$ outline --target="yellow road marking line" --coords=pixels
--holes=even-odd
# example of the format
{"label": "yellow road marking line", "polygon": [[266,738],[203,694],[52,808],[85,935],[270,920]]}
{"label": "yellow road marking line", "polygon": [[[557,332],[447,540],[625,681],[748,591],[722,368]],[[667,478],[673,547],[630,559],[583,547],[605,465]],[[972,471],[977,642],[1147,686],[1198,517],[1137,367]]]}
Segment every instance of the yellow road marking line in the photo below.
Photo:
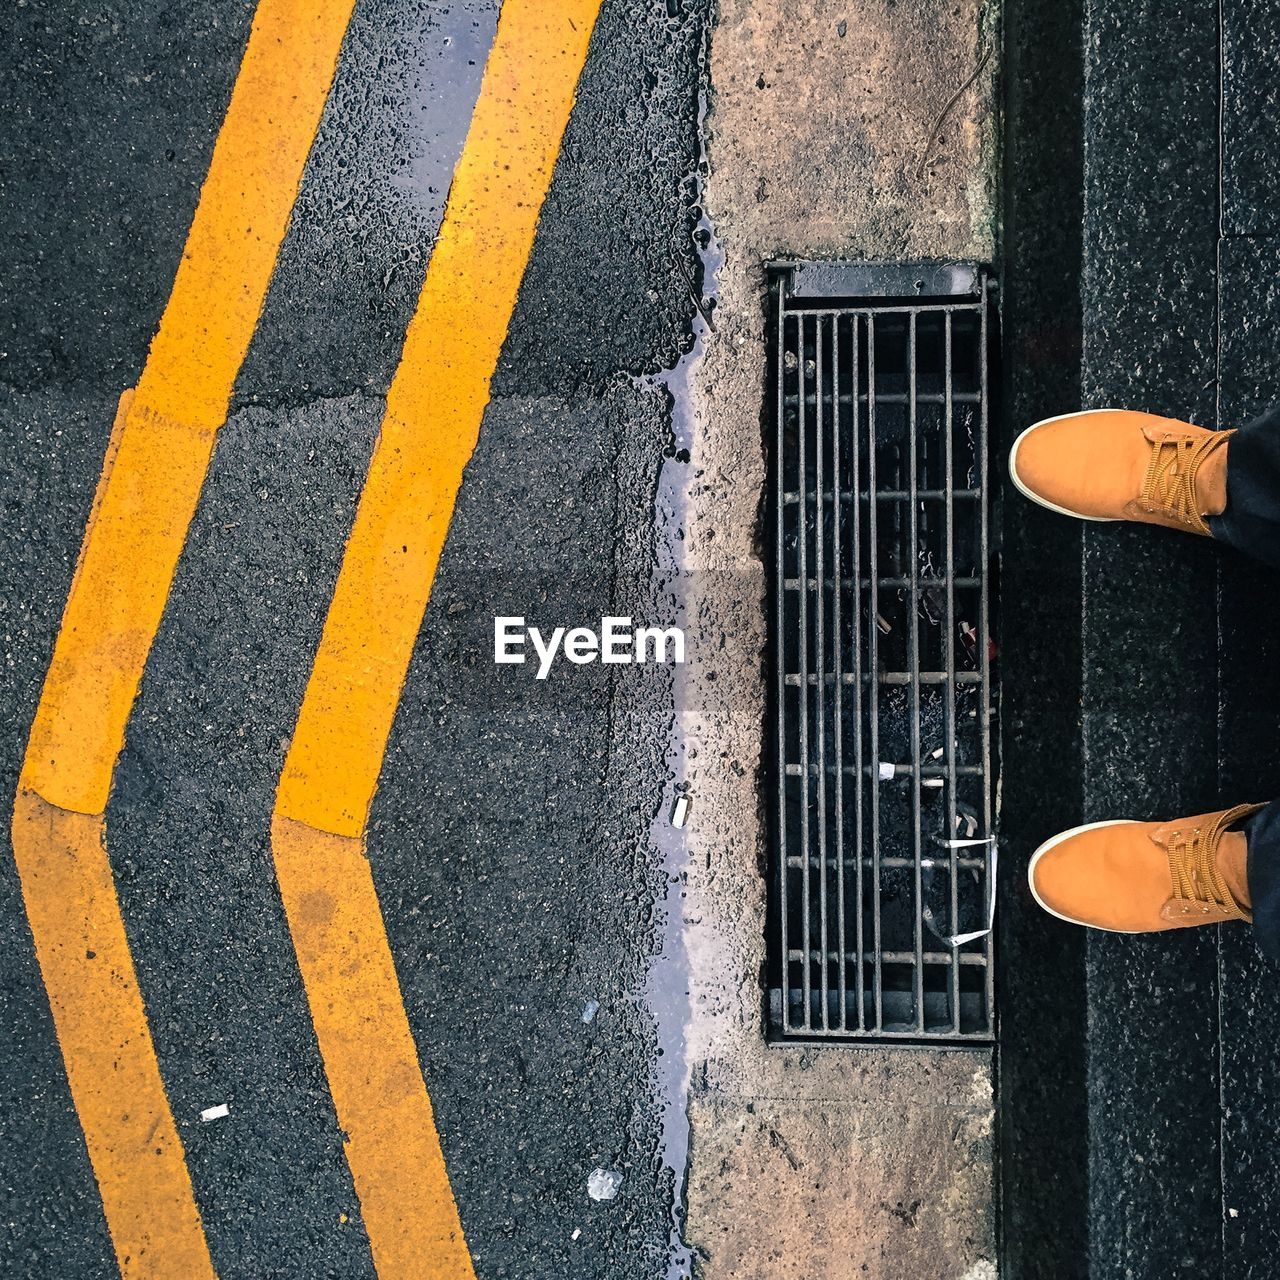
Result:
{"label": "yellow road marking line", "polygon": [[382,1279],[454,1280],[475,1275],[444,1163],[432,1108],[404,1009],[367,856],[360,841],[321,832],[279,816],[272,823],[272,843],[281,890],[311,1012],[377,1272]]}
{"label": "yellow road marking line", "polygon": [[282,893],[377,1270],[383,1279],[469,1277],[473,1274],[363,844],[365,826],[411,654],[425,611],[465,465],[472,454],[601,0],[505,0],[469,131],[395,379],[277,794],[272,844]]}
{"label": "yellow road marking line", "polygon": [[13,832],[27,912],[49,993],[71,1090],[101,1194],[120,1270],[125,1277],[203,1278],[215,1275],[186,1170],[182,1144],[162,1086],[115,891],[99,818],[66,811],[22,790],[16,800]]}
{"label": "yellow road marking line", "polygon": [[104,811],[129,715],[233,386],[252,337],[323,107],[354,0],[263,0],[259,8],[165,312],[134,395],[84,543],[24,762],[23,785],[64,808],[90,814]]}
{"label": "yellow road marking line", "polygon": [[11,832],[24,898],[67,1072],[121,1271],[127,1277],[194,1280],[214,1275],[181,1144],[166,1097],[103,840],[104,812],[129,716],[239,369],[255,329],[331,82],[354,0],[261,0],[167,306],[136,391],[123,396],[21,772]]}

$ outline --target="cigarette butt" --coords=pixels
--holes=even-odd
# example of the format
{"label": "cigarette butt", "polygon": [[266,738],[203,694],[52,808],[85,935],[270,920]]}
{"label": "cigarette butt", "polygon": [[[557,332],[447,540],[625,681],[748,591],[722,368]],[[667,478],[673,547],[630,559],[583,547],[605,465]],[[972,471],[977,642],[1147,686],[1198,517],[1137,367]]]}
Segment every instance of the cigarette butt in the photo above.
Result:
{"label": "cigarette butt", "polygon": [[229,1114],[229,1105],[225,1103],[207,1108],[200,1113],[200,1118],[202,1122],[208,1123],[222,1118],[226,1118]]}

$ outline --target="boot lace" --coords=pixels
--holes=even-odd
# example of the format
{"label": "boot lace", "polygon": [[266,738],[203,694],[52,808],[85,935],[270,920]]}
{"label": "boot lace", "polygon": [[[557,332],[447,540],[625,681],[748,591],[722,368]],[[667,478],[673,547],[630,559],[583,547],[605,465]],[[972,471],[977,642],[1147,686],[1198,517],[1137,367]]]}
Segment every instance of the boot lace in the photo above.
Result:
{"label": "boot lace", "polygon": [[1183,914],[1201,913],[1208,914],[1215,908],[1223,910],[1232,918],[1249,921],[1252,915],[1236,901],[1217,866],[1217,850],[1222,834],[1242,818],[1257,810],[1255,805],[1241,805],[1224,813],[1211,825],[1188,826],[1174,830],[1167,839],[1167,850],[1172,878],[1174,900],[1182,904]]}
{"label": "boot lace", "polygon": [[1143,510],[1169,518],[1203,535],[1210,535],[1210,529],[1201,511],[1195,488],[1195,481],[1199,469],[1206,457],[1225,442],[1231,432],[1216,432],[1200,437],[1181,433],[1151,432],[1147,437],[1151,445],[1151,452],[1138,503]]}

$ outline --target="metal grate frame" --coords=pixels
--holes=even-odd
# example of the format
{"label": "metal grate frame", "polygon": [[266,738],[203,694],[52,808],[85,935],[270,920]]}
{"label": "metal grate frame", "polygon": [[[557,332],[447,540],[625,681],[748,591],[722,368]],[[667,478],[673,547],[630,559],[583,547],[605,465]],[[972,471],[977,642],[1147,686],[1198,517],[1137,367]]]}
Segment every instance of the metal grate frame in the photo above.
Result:
{"label": "metal grate frame", "polygon": [[989,419],[989,282],[981,269],[965,264],[830,264],[783,264],[771,268],[770,506],[773,797],[770,893],[770,1030],[780,1038],[989,1043],[995,1032],[993,944],[994,857],[987,446]]}

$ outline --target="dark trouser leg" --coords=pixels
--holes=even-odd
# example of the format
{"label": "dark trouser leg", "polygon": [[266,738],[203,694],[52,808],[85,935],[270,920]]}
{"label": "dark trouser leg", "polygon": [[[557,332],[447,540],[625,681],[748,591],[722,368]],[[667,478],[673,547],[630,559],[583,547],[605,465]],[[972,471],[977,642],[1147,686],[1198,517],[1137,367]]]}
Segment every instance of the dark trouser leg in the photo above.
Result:
{"label": "dark trouser leg", "polygon": [[1209,518],[1210,529],[1215,538],[1271,566],[1280,568],[1280,405],[1234,433],[1227,447],[1227,507],[1223,515]]}
{"label": "dark trouser leg", "polygon": [[[1236,432],[1229,441],[1227,459],[1227,510],[1221,515],[1208,521],[1214,537],[1258,560],[1280,569],[1280,405]],[[1243,825],[1248,841],[1248,879],[1257,945],[1270,957],[1280,961],[1280,801],[1274,801],[1248,819]]]}
{"label": "dark trouser leg", "polygon": [[1263,952],[1273,959],[1280,960],[1280,799],[1270,803],[1247,819],[1242,828],[1248,840],[1247,875],[1257,944]]}

